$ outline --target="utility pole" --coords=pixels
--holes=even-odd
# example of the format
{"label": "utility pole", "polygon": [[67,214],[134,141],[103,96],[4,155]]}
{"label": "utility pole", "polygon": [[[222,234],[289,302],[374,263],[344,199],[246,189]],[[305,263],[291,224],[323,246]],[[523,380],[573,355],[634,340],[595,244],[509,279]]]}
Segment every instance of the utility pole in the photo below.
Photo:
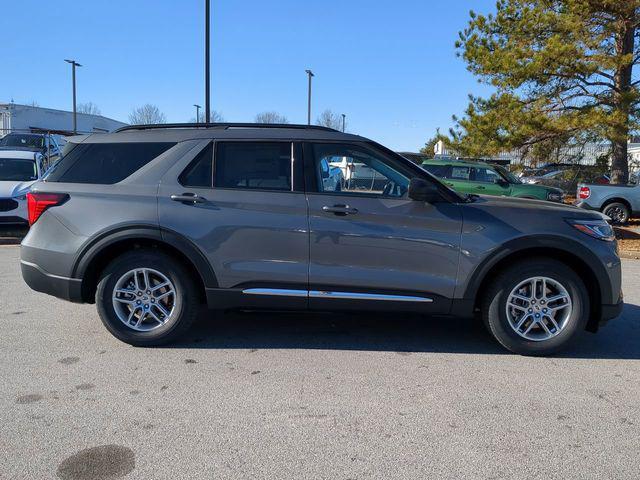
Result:
{"label": "utility pole", "polygon": [[345,132],[346,118],[346,114],[343,113],[342,116],[342,130],[343,134]]}
{"label": "utility pole", "polygon": [[210,124],[210,114],[211,110],[210,99],[210,0],[205,0],[205,122]]}
{"label": "utility pole", "polygon": [[314,77],[314,75],[312,71],[308,69],[307,68],[306,72],[308,76],[308,125],[311,125],[311,101],[312,81],[312,77]]}
{"label": "utility pole", "polygon": [[73,130],[74,134],[77,134],[77,119],[76,96],[76,67],[81,67],[82,65],[78,63],[74,60],[65,59],[65,62],[71,64],[72,68],[72,84],[73,106]]}
{"label": "utility pole", "polygon": [[200,123],[199,120],[199,112],[200,108],[203,108],[199,105],[195,104],[193,105],[196,109],[196,123]]}

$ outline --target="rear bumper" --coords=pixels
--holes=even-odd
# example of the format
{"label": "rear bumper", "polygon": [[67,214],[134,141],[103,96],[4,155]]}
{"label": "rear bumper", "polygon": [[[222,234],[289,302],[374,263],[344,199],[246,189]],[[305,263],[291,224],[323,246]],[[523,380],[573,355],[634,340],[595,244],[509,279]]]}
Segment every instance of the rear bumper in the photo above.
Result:
{"label": "rear bumper", "polygon": [[586,201],[582,200],[578,200],[573,204],[576,206],[583,209],[595,211],[598,211],[599,209],[587,203]]}
{"label": "rear bumper", "polygon": [[47,272],[37,265],[33,263],[21,260],[21,267],[22,277],[29,287],[36,291],[44,293],[66,300],[74,302],[81,303],[82,299],[81,290],[82,280],[54,275]]}

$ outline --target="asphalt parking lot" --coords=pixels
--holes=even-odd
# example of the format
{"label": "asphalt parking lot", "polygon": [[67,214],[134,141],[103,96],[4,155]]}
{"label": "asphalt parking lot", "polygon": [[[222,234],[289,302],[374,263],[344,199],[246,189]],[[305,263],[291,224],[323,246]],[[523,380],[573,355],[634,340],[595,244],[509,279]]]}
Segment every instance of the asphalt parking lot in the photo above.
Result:
{"label": "asphalt parking lot", "polygon": [[557,358],[525,358],[505,353],[473,321],[425,319],[418,317],[240,313],[203,318],[185,342],[168,348],[138,349],[118,342],[103,329],[93,305],[73,305],[30,291],[20,278],[17,246],[0,246],[0,460],[0,478],[14,479],[57,478],[69,479],[294,478],[358,479],[367,478],[594,478],[639,478],[640,464],[640,261],[624,260],[624,286],[627,304],[622,316],[595,335],[584,333],[576,348]]}

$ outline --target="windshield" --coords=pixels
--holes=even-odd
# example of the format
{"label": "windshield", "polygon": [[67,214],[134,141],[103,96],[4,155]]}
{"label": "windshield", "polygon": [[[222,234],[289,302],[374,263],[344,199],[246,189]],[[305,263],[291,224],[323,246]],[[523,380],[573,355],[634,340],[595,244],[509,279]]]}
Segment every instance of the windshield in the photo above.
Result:
{"label": "windshield", "polygon": [[516,176],[503,167],[499,166],[494,166],[495,170],[506,180],[510,183],[513,184],[522,184],[522,181]]}
{"label": "windshield", "polygon": [[0,181],[28,181],[37,180],[37,170],[35,161],[27,159],[0,158]]}
{"label": "windshield", "polygon": [[44,148],[44,136],[40,135],[20,134],[10,134],[0,139],[0,146],[14,147]]}

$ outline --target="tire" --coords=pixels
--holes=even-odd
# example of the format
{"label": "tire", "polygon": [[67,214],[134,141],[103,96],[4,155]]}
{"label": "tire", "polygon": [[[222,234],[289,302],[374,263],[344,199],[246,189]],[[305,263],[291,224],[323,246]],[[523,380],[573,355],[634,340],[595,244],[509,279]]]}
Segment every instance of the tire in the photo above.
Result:
{"label": "tire", "polygon": [[630,211],[627,205],[623,203],[619,202],[613,202],[608,204],[602,209],[602,213],[606,215],[611,218],[611,223],[615,225],[625,225],[628,221],[630,217]]}
{"label": "tire", "polygon": [[[543,356],[552,354],[566,348],[586,326],[590,309],[588,293],[583,282],[575,272],[563,263],[548,258],[535,258],[519,262],[502,271],[491,283],[485,292],[481,305],[482,318],[489,331],[500,344],[512,352],[523,355]],[[511,323],[508,316],[507,303],[513,291],[526,281],[535,277],[544,278],[549,296],[534,298],[534,304],[517,299],[518,307],[510,307]],[[553,315],[559,328],[555,329],[542,311],[550,311],[543,305],[551,305],[559,308]],[[521,333],[517,333],[511,322],[516,326],[524,315],[531,315],[520,328]],[[526,283],[523,287],[515,292],[526,292],[531,288],[531,283]],[[552,300],[560,294],[568,296],[568,300]],[[531,323],[535,324],[528,334],[524,332]],[[538,280],[538,288],[542,291],[542,281]],[[571,305],[562,308],[569,300]],[[547,303],[546,298],[553,299]],[[534,320],[535,314],[540,317]],[[521,296],[528,296],[527,292]]]}
{"label": "tire", "polygon": [[[105,269],[100,277],[96,292],[96,306],[102,322],[112,335],[124,342],[136,346],[156,346],[173,342],[189,329],[196,317],[199,310],[200,304],[195,283],[189,272],[178,262],[164,253],[150,250],[137,250],[123,254],[112,261]],[[138,273],[139,289],[134,286],[131,271],[141,272],[144,268],[148,275]],[[124,324],[129,314],[135,308],[130,324]],[[148,291],[143,279],[148,277],[151,286]],[[114,300],[114,290],[119,289],[118,297],[122,300]],[[140,317],[143,317],[138,326],[133,326]],[[133,293],[121,293],[131,289]],[[136,292],[141,289],[140,297]],[[162,311],[170,314],[165,316]],[[126,282],[127,277],[132,280]],[[167,292],[173,290],[173,294]]]}

